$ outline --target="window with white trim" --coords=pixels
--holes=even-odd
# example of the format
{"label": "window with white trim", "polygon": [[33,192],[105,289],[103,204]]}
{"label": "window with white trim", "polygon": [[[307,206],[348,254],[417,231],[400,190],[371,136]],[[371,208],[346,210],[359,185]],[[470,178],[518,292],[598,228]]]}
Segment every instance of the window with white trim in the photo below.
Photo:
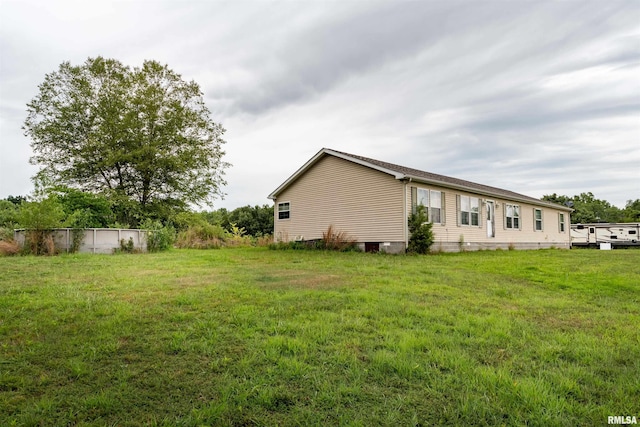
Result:
{"label": "window with white trim", "polygon": [[429,206],[429,190],[421,188],[417,188],[417,198],[416,205],[421,205],[426,207],[427,209]]}
{"label": "window with white trim", "polygon": [[290,202],[281,202],[283,203],[278,203],[278,218],[279,220],[288,219],[290,218]]}
{"label": "window with white trim", "polygon": [[566,225],[565,224],[565,214],[563,213],[559,213],[559,232],[564,233]]}
{"label": "window with white trim", "polygon": [[543,214],[542,209],[536,208],[534,208],[534,230],[537,231],[543,231]]}
{"label": "window with white trim", "polygon": [[508,229],[520,229],[520,205],[505,204],[505,222],[506,220],[505,227]]}
{"label": "window with white trim", "polygon": [[479,226],[479,221],[480,203],[479,198],[468,196],[460,196],[460,225]]}
{"label": "window with white trim", "polygon": [[430,222],[435,223],[442,223],[442,192],[435,190],[430,190],[430,199],[429,218]]}
{"label": "window with white trim", "polygon": [[412,196],[412,211],[415,213],[416,206],[421,205],[425,207],[425,212],[427,215],[429,222],[440,224],[444,224],[443,211],[443,194],[441,191],[425,189],[424,188],[412,187],[411,198]]}

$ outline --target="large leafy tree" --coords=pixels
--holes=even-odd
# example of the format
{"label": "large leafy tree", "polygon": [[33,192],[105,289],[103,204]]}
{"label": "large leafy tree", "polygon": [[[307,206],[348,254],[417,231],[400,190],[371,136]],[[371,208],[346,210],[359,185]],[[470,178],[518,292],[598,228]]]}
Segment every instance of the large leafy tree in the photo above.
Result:
{"label": "large leafy tree", "polygon": [[224,169],[229,165],[222,161],[223,127],[212,120],[198,83],[185,81],[166,66],[154,61],[145,61],[141,67],[132,69],[116,60],[98,57],[88,59],[84,64],[76,66],[64,61],[56,71],[46,75],[37,95],[28,105],[28,114],[23,127],[26,136],[30,137],[34,154],[30,163],[42,166],[37,177],[85,191],[104,194],[123,203],[134,202],[138,211],[145,215],[185,208],[190,204],[203,205],[222,194]]}

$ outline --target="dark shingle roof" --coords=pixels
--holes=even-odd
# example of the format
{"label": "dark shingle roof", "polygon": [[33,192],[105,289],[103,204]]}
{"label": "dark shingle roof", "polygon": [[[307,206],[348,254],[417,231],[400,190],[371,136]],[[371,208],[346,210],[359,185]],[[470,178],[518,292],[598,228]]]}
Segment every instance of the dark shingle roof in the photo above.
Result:
{"label": "dark shingle roof", "polygon": [[324,156],[330,155],[390,174],[400,180],[408,180],[441,186],[486,196],[493,197],[551,207],[568,211],[573,211],[570,208],[500,188],[480,184],[460,179],[437,174],[357,155],[326,148],[322,148],[313,158],[308,161],[267,197],[273,199],[296,180]]}
{"label": "dark shingle roof", "polygon": [[329,155],[332,152],[338,153],[343,156],[350,157],[366,163],[404,175],[409,178],[419,181],[423,180],[429,183],[436,184],[441,184],[446,187],[453,187],[470,191],[475,191],[485,195],[489,195],[497,197],[502,197],[513,200],[526,201],[539,205],[539,204],[571,210],[564,206],[555,204],[511,191],[499,188],[451,177],[411,168],[361,156],[343,152],[337,150],[327,149]]}

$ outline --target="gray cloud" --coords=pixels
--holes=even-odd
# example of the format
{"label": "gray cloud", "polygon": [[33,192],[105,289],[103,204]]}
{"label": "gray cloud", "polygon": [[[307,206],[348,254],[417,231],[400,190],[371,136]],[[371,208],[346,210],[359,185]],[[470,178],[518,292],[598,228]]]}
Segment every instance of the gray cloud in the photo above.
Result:
{"label": "gray cloud", "polygon": [[637,165],[640,161],[640,76],[640,3],[616,0],[607,2],[341,2],[119,2],[105,1],[98,5],[59,1],[3,2],[0,6],[0,148],[5,155],[0,161],[0,197],[23,192],[29,185],[29,144],[19,128],[24,119],[25,105],[36,93],[38,84],[65,59],[79,64],[89,56],[115,57],[134,67],[151,58],[165,63],[185,77],[199,82],[214,117],[228,129],[226,151],[233,168],[228,171],[225,207],[266,202],[265,196],[323,146],[338,149],[539,196],[547,192],[574,194],[588,190],[619,205],[640,195]]}

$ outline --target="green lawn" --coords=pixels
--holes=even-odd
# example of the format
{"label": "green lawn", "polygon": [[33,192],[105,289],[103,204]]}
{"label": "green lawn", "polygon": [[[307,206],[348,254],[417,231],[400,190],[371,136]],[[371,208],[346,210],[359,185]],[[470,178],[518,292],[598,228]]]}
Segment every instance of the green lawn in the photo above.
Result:
{"label": "green lawn", "polygon": [[419,256],[387,256],[370,254],[297,251],[270,251],[260,247],[203,251],[178,250],[157,254],[103,256],[87,255],[0,258],[0,425],[171,425],[188,426],[211,425],[520,425],[545,426],[606,425],[608,415],[640,415],[640,250],[505,251]]}

